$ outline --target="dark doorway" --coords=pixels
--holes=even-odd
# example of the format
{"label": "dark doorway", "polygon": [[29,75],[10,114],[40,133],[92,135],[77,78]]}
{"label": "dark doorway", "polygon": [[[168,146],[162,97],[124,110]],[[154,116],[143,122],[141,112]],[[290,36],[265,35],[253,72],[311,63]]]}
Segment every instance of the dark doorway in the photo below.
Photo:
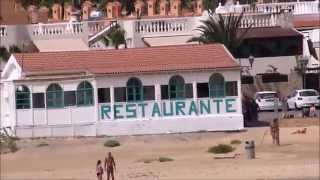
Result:
{"label": "dark doorway", "polygon": [[318,73],[307,73],[305,76],[305,88],[310,89],[315,89],[319,91],[320,91],[320,81],[319,83],[320,74]]}

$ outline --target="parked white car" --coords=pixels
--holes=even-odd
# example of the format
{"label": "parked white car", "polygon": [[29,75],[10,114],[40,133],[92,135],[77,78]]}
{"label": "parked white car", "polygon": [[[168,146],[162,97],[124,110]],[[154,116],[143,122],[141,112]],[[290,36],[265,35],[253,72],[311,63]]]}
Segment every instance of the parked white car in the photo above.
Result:
{"label": "parked white car", "polygon": [[[277,93],[273,91],[260,91],[255,94],[255,101],[258,105],[260,111],[267,110],[274,110],[275,106],[275,101],[277,97]],[[279,99],[278,101],[278,109],[281,109],[282,105],[281,101]]]}
{"label": "parked white car", "polygon": [[319,94],[316,90],[312,89],[303,89],[299,90],[295,90],[289,97],[288,95],[287,105],[289,109],[299,109],[305,107],[309,107],[313,105],[318,106],[319,108],[320,98]]}

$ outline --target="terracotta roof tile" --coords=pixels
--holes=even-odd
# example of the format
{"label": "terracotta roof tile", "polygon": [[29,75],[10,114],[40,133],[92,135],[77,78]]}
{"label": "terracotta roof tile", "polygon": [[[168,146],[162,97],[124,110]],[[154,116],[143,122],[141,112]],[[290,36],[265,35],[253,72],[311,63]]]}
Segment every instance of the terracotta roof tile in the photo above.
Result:
{"label": "terracotta roof tile", "polygon": [[[299,36],[303,36],[299,32],[292,28],[273,27],[260,27],[258,28],[251,28],[247,33],[245,36],[245,38],[265,38],[282,37],[286,37]],[[244,30],[245,29],[240,29],[240,32],[243,32]]]}
{"label": "terracotta roof tile", "polygon": [[139,48],[115,50],[100,50],[84,51],[62,52],[46,52],[23,54],[14,54],[14,55],[21,66],[23,62],[23,72],[44,72],[76,70],[80,70],[87,71],[94,74],[106,74],[129,73],[135,73],[139,72],[143,73],[164,71],[191,70],[196,70],[222,68],[235,68],[239,66],[222,44],[212,44],[210,45],[193,45],[169,46],[146,48]]}
{"label": "terracotta roof tile", "polygon": [[320,14],[309,14],[307,15],[295,15],[293,19],[293,23],[295,28],[299,28],[316,27],[320,27]]}

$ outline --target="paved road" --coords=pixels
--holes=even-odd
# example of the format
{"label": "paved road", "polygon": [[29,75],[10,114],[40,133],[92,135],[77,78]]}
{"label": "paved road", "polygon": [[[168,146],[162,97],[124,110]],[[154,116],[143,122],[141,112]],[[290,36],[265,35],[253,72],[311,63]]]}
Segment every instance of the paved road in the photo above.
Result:
{"label": "paved road", "polygon": [[[269,111],[268,112],[264,111],[265,112],[259,112],[259,121],[264,121],[269,122],[273,119],[277,117],[277,114],[275,112]],[[301,114],[301,110],[299,111],[290,111],[287,113],[292,114],[296,117],[299,117],[303,116]],[[317,112],[319,119],[320,117],[320,111],[318,108]],[[281,116],[281,112],[282,114],[281,110],[278,114],[280,115],[278,116]]]}

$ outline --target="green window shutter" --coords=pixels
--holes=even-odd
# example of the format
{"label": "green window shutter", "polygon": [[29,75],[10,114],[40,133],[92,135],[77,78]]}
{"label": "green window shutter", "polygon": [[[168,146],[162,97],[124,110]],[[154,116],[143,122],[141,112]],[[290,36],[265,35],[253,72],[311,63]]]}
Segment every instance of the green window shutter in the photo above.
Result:
{"label": "green window shutter", "polygon": [[57,84],[51,84],[47,89],[46,96],[47,108],[60,108],[64,107],[64,102],[63,93],[64,95],[62,88]]}
{"label": "green window shutter", "polygon": [[169,99],[184,99],[185,97],[185,84],[184,80],[181,76],[177,75],[172,77],[171,77],[169,81],[169,89],[168,87],[169,95]]}
{"label": "green window shutter", "polygon": [[77,88],[77,96],[76,94],[77,104],[79,106],[87,106],[92,105],[94,104],[93,97],[93,90],[92,86],[89,82],[85,81],[84,81],[80,83]]}
{"label": "green window shutter", "polygon": [[130,78],[127,83],[127,99],[126,99],[128,102],[141,101],[144,99],[143,96],[143,87],[141,82],[138,78],[134,77],[132,78]]}
{"label": "green window shutter", "polygon": [[20,90],[17,88],[15,95],[16,93],[16,109],[30,109],[31,105],[30,104],[30,92],[28,88],[29,87],[27,87],[23,85],[22,84],[22,89]]}
{"label": "green window shutter", "polygon": [[215,73],[210,77],[209,82],[209,91],[210,97],[214,98],[225,97],[225,84],[224,77],[219,73]]}

